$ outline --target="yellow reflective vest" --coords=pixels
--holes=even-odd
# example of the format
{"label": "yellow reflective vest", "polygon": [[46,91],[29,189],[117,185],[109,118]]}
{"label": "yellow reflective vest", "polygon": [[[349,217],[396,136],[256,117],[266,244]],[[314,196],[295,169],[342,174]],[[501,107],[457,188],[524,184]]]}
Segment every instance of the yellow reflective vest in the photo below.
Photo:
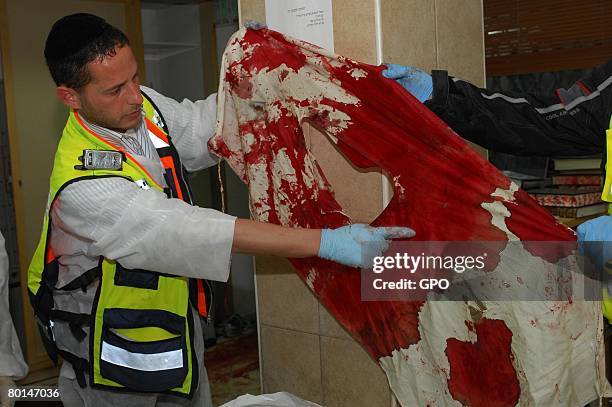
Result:
{"label": "yellow reflective vest", "polygon": [[[606,132],[606,158],[607,156],[606,165],[606,174],[604,186],[601,197],[605,202],[612,202],[612,118],[611,116],[609,128]],[[612,323],[612,296],[609,295],[607,289],[607,285],[604,284],[602,298],[602,307],[603,313],[610,323]],[[612,205],[609,205],[608,213],[612,213]]]}
{"label": "yellow reflective vest", "polygon": [[[104,177],[122,177],[143,187],[163,190],[168,196],[191,202],[190,193],[177,152],[173,145],[162,115],[149,98],[143,94],[146,125],[165,170],[166,189],[158,184],[136,160],[118,146],[110,144],[89,128],[76,111],[71,111],[58,146],[51,177],[49,198],[41,237],[28,271],[28,290],[46,349],[56,363],[58,355],[73,366],[79,383],[83,388],[86,384],[85,375],[89,375],[89,384],[94,387],[126,391],[165,393],[191,397],[198,384],[198,365],[193,348],[193,319],[191,303],[204,315],[205,308],[202,282],[170,274],[124,268],[120,263],[101,257],[98,265],[62,287],[56,287],[59,269],[58,260],[49,244],[51,231],[50,222],[51,210],[59,193],[68,185],[81,180]],[[53,297],[59,291],[85,290],[94,280],[99,280],[91,314],[79,314],[55,308]],[[89,360],[85,359],[57,346],[53,332],[54,321],[68,322],[72,333],[79,342],[86,337],[83,327],[89,326]],[[121,169],[84,169],[79,158],[84,155],[84,150],[105,150],[114,152],[110,156],[122,155],[123,163]]]}

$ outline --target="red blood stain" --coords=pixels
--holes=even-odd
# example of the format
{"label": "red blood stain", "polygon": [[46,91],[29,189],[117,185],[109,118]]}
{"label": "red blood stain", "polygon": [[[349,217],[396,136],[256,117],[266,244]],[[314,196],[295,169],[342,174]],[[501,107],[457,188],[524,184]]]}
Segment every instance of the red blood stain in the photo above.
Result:
{"label": "red blood stain", "polygon": [[[494,241],[499,253],[507,243],[506,232],[492,225],[492,215],[482,205],[500,202],[512,213],[505,221],[509,229],[521,239],[550,240],[573,240],[573,234],[560,226],[522,191],[514,195],[514,202],[505,202],[499,197],[490,196],[497,190],[508,190],[510,182],[480,156],[434,114],[393,81],[383,79],[380,74],[384,68],[359,63],[340,57],[332,65],[331,58],[308,51],[286,41],[280,34],[263,29],[255,31],[249,30],[239,41],[246,55],[230,63],[226,77],[226,98],[245,104],[254,90],[241,82],[250,81],[255,73],[265,70],[285,80],[289,70],[296,72],[310,62],[311,74],[301,76],[305,86],[336,86],[359,101],[355,104],[345,103],[326,97],[316,100],[299,100],[283,88],[285,81],[280,82],[280,88],[274,95],[266,95],[265,108],[259,113],[254,107],[250,112],[257,118],[241,121],[237,134],[218,134],[210,141],[211,150],[228,159],[233,168],[244,178],[266,182],[265,196],[251,194],[253,208],[268,208],[267,222],[314,228],[337,227],[350,223],[319,166],[313,163],[314,181],[304,175],[310,171],[305,162],[315,162],[305,144],[300,121],[306,121],[338,139],[338,148],[356,166],[362,168],[381,168],[395,182],[393,199],[372,225],[407,225],[417,231],[416,239],[426,241]],[[406,348],[420,340],[419,315],[423,301],[361,301],[360,275],[356,270],[319,259],[291,260],[300,277],[309,282],[320,301],[375,359],[390,355],[395,349]],[[448,343],[452,382],[458,396],[476,406],[507,405],[516,394],[518,383],[511,361],[510,347],[511,333],[502,321],[484,321],[475,328],[480,339],[477,344]],[[225,137],[245,138],[247,134],[256,136],[249,152],[228,148]],[[289,160],[292,176],[276,173],[282,160]],[[498,254],[490,253],[486,261],[490,270],[500,262]],[[480,404],[486,391],[493,396],[494,404]],[[356,68],[366,72],[366,77],[355,78],[350,73]],[[454,350],[464,347],[475,359],[466,358]],[[332,116],[333,111],[342,111],[349,121]],[[477,381],[470,376],[480,371],[489,372]],[[473,369],[469,372],[466,366],[477,366],[487,370]],[[326,96],[326,88],[322,87],[319,93]],[[281,114],[271,116],[272,109]],[[503,380],[504,388],[496,387]]]}
{"label": "red blood stain", "polygon": [[524,248],[533,255],[539,257],[543,258],[552,263],[555,263],[571,254],[575,247],[570,244],[537,244],[541,241],[560,242],[572,242],[576,240],[574,233],[569,229],[563,225],[558,223],[551,224],[545,228],[540,228],[539,225],[543,218],[549,218],[551,215],[523,190],[520,190],[515,193],[515,197],[520,204],[504,203],[511,215],[506,221],[507,228],[516,235],[520,237]]}
{"label": "red blood stain", "polygon": [[512,333],[502,320],[494,320],[483,318],[475,326],[477,338],[475,343],[465,342],[452,338],[448,339],[446,351],[450,366],[450,377],[448,381],[448,386],[453,398],[470,407],[508,407],[517,405],[520,394],[520,386],[513,363],[513,357],[511,351]]}
{"label": "red blood stain", "polygon": [[306,63],[306,58],[301,48],[296,45],[286,41],[282,34],[270,30],[260,31],[247,30],[245,36],[238,41],[246,52],[244,57],[240,63],[242,66],[247,67],[250,73],[255,73],[264,69],[271,71],[283,65],[294,71],[298,70]]}

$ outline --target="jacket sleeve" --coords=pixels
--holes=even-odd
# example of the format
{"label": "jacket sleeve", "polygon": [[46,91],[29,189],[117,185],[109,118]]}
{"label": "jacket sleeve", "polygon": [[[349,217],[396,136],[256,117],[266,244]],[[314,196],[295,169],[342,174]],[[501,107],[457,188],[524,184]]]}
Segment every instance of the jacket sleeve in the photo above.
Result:
{"label": "jacket sleeve", "polygon": [[444,71],[436,71],[432,73],[434,87],[433,98],[425,104],[462,137],[491,150],[518,155],[545,156],[578,156],[604,153],[605,143],[605,132],[609,127],[612,105],[612,60],[595,69],[591,75],[576,82],[568,89],[557,89],[553,94],[518,94],[491,91],[479,88],[467,82],[451,77]]}
{"label": "jacket sleeve", "polygon": [[[53,230],[51,243],[56,254],[72,256],[77,252],[95,258],[101,256],[118,261],[127,268],[157,271],[189,277],[204,278],[217,281],[227,281],[233,240],[235,217],[213,210],[190,205],[177,199],[169,199],[161,192],[153,188],[146,190],[141,189],[133,183],[120,177],[103,178],[79,181],[68,186],[60,193],[51,210],[51,217]],[[75,238],[78,242],[78,250],[75,249]]]}
{"label": "jacket sleeve", "polygon": [[217,105],[216,100],[216,93],[209,95],[206,99],[193,102],[187,99],[180,102],[162,95],[154,90],[141,85],[142,91],[153,100],[163,115],[174,144],[183,164],[188,171],[195,171],[210,167],[217,164],[219,159],[208,150],[208,141],[215,133]]}

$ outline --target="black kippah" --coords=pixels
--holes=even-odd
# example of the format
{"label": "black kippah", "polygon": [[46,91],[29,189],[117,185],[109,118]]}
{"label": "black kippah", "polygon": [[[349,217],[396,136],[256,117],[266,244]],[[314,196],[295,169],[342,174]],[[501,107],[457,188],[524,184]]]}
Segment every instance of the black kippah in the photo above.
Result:
{"label": "black kippah", "polygon": [[105,20],[95,15],[83,13],[79,13],[63,17],[54,23],[47,38],[45,46],[44,55],[47,60],[59,60],[73,55],[103,34],[105,30],[113,27],[105,21]]}

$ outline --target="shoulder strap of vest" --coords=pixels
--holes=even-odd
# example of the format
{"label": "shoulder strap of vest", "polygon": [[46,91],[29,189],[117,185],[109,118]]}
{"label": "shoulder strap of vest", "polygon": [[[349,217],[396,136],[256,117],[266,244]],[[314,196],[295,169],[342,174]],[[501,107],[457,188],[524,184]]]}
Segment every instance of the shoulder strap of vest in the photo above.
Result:
{"label": "shoulder strap of vest", "polygon": [[[168,191],[169,195],[183,200],[193,205],[192,197],[193,195],[189,184],[184,174],[184,170],[177,151],[172,142],[172,138],[169,132],[167,124],[159,108],[154,102],[145,92],[141,92],[144,98],[144,107],[148,130],[160,139],[164,141],[166,145],[157,149],[159,156],[166,171],[165,174],[166,182],[170,191]],[[190,297],[193,304],[197,307],[198,313],[209,321],[211,316],[208,311],[212,305],[212,289],[209,281],[198,279],[190,279],[189,284]]]}
{"label": "shoulder strap of vest", "polygon": [[172,137],[169,133],[167,123],[160,110],[150,97],[146,93],[142,92],[144,98],[143,105],[145,113],[147,129],[159,156],[165,171],[164,175],[168,189],[165,191],[169,197],[181,199],[193,205],[192,192],[185,174],[185,170],[181,162],[180,157],[172,141]]}
{"label": "shoulder strap of vest", "polygon": [[166,134],[167,135],[169,134],[169,130],[167,124],[163,115],[161,111],[151,98],[144,92],[141,92],[145,100],[150,104],[153,109],[153,110],[158,117],[161,125],[161,127]]}

